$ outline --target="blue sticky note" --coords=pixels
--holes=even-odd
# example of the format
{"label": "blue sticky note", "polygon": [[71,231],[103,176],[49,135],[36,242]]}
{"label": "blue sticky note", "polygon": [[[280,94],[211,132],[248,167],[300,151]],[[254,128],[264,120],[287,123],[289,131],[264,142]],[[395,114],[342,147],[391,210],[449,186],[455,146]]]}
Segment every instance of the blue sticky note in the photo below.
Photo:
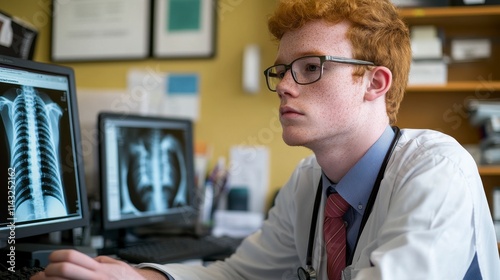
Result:
{"label": "blue sticky note", "polygon": [[169,74],[167,77],[167,95],[197,95],[199,86],[199,81],[198,75],[194,74]]}

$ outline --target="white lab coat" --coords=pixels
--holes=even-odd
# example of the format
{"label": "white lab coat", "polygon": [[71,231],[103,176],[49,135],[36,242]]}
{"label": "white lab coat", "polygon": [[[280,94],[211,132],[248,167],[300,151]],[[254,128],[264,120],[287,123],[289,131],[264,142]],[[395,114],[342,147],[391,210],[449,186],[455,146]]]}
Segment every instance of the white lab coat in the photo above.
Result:
{"label": "white lab coat", "polygon": [[[423,279],[462,279],[476,252],[483,279],[500,280],[500,262],[492,219],[476,164],[470,155],[454,139],[441,133],[429,130],[415,130],[403,129],[401,137],[389,162],[371,215],[359,240],[352,265],[348,269],[353,279],[383,279],[388,280]],[[277,196],[275,204],[261,230],[247,238],[233,256],[224,262],[218,262],[208,267],[195,267],[172,264],[166,266],[145,264],[139,266],[152,266],[168,273],[177,280],[186,279],[297,279],[296,269],[300,266],[305,266],[308,240],[315,193],[321,174],[321,169],[312,155],[302,161]],[[318,279],[327,279],[325,266],[326,260],[322,235],[323,211],[319,211],[313,255],[313,266],[318,273]],[[324,207],[324,196],[319,209]]]}

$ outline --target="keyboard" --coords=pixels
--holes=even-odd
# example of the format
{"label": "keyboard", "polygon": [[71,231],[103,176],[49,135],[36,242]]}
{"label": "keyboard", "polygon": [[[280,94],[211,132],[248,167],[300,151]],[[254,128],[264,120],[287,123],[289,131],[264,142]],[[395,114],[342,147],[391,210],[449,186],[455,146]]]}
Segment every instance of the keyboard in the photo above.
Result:
{"label": "keyboard", "polygon": [[42,267],[34,266],[32,267],[28,267],[16,268],[14,272],[13,272],[9,270],[2,270],[0,273],[0,279],[5,280],[20,280],[20,279],[24,280],[28,279],[32,276],[39,272],[44,270],[44,268]]}
{"label": "keyboard", "polygon": [[117,250],[116,254],[119,258],[132,263],[150,262],[163,264],[168,263],[178,262],[191,259],[204,259],[217,255],[220,260],[224,256],[228,256],[234,252],[243,239],[224,236],[222,237],[207,236],[202,238],[184,237],[173,237],[157,240],[148,241],[144,243],[123,248]]}

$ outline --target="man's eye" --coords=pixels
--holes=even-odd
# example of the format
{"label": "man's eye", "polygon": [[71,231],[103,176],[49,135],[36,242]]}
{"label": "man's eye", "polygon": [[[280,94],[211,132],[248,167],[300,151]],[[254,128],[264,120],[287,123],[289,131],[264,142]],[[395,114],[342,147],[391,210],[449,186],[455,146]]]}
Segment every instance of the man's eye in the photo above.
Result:
{"label": "man's eye", "polygon": [[309,64],[308,66],[307,64],[305,68],[306,72],[312,72],[319,71],[319,67],[320,69],[319,65]]}

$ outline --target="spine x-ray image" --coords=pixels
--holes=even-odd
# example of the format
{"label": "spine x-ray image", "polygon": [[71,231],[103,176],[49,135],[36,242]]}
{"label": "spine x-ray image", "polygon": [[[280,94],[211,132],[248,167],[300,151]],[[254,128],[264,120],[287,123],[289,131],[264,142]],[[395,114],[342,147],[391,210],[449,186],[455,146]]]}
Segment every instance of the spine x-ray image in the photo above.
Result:
{"label": "spine x-ray image", "polygon": [[40,90],[32,87],[25,86],[21,87],[13,87],[0,94],[0,114],[2,118],[10,154],[10,167],[15,169],[15,216],[17,222],[63,216],[67,216],[67,210],[64,191],[62,186],[59,149],[59,121],[63,113],[62,109]]}
{"label": "spine x-ray image", "polygon": [[121,213],[162,212],[173,207],[187,206],[187,178],[185,161],[182,146],[176,137],[159,129],[123,129],[119,138],[120,175],[121,201]]}

